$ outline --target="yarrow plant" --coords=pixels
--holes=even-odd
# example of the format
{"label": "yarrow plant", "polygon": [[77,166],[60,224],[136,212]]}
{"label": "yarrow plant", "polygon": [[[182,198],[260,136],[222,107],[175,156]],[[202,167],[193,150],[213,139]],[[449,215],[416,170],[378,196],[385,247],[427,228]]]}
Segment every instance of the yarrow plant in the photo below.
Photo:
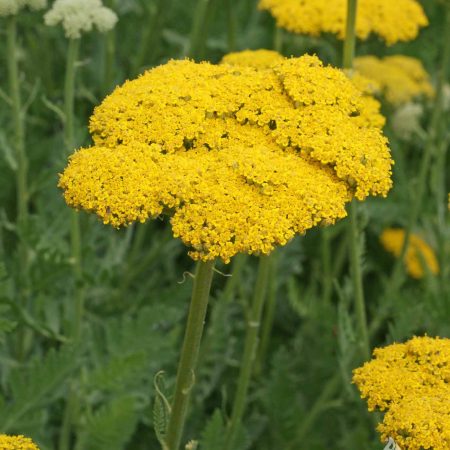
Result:
{"label": "yarrow plant", "polygon": [[10,435],[0,434],[0,450],[39,450],[37,446],[34,444],[32,440],[28,438],[21,435],[15,436]]}
{"label": "yarrow plant", "polygon": [[380,59],[374,56],[364,56],[355,58],[355,69],[363,76],[377,83],[378,86],[387,101],[395,106],[399,106],[419,97],[423,96],[429,98],[433,97],[434,93],[434,89],[432,85],[428,74],[422,64],[421,61],[415,58],[402,55],[392,55]]}
{"label": "yarrow plant", "polygon": [[54,26],[60,23],[63,27],[67,38],[74,39],[80,38],[82,34],[90,31],[95,27],[98,31],[103,33],[108,31],[113,28],[117,21],[117,16],[112,10],[102,5],[101,0],[56,0],[52,6],[51,10],[46,13],[45,18],[46,25],[50,26]]}
{"label": "yarrow plant", "polygon": [[[340,70],[324,66],[316,56],[304,56],[283,61],[267,70],[226,65],[197,64],[190,61],[171,61],[118,88],[95,110],[89,125],[95,146],[78,150],[71,158],[59,182],[68,206],[94,212],[106,223],[116,227],[161,216],[169,216],[174,236],[182,239],[193,259],[199,260],[166,437],[161,438],[163,449],[176,450],[180,444],[206,311],[214,261],[218,257],[227,263],[236,253],[269,254],[276,246],[284,245],[296,235],[320,224],[331,224],[346,215],[345,204],[354,197],[361,200],[370,195],[386,195],[391,186],[391,159],[386,139],[378,126],[379,112],[366,107],[364,96]],[[263,257],[252,315],[260,317],[267,265]],[[248,375],[245,379],[234,417],[240,417],[243,410]],[[226,443],[232,449],[236,429],[232,427]],[[257,335],[253,333],[244,354],[250,354]]]}
{"label": "yarrow plant", "polygon": [[163,214],[170,216],[173,231],[190,249],[190,255],[195,259],[210,260],[220,256],[226,262],[237,253],[269,253],[276,245],[284,245],[297,234],[321,223],[330,224],[346,215],[344,205],[353,197],[363,200],[367,195],[386,195],[391,186],[391,160],[386,140],[377,126],[380,114],[366,108],[364,98],[340,70],[323,66],[317,57],[306,56],[283,61],[269,73],[242,67],[215,66],[184,61],[172,61],[119,88],[96,109],[89,126],[96,146],[79,151],[71,157],[69,165],[59,180],[68,205],[97,213],[105,223],[120,226]]}
{"label": "yarrow plant", "polygon": [[[409,240],[409,244],[405,256],[404,261],[407,271],[411,277],[418,279],[423,278],[428,271],[435,275],[439,273],[439,264],[432,248],[418,235],[411,233]],[[397,257],[400,257],[402,250],[405,237],[405,230],[398,228],[391,228],[383,231],[380,240],[385,249]]]}
{"label": "yarrow plant", "polygon": [[[415,0],[361,0],[358,4],[356,23],[356,34],[358,38],[365,40],[373,33],[385,40],[387,44],[391,45],[399,41],[408,41],[416,38],[420,28],[428,25],[428,20],[419,2]],[[267,10],[272,14],[276,21],[278,27],[284,28],[294,33],[316,36],[322,33],[331,33],[344,40],[347,14],[347,0],[259,0],[260,9]]]}
{"label": "yarrow plant", "polygon": [[418,450],[422,449],[447,450],[450,446],[450,339],[449,338],[415,337],[405,343],[394,344],[374,350],[373,359],[354,371],[353,381],[361,392],[361,397],[367,399],[369,411],[379,410],[385,412],[383,422],[377,426],[382,438],[386,441],[390,436],[403,450]]}

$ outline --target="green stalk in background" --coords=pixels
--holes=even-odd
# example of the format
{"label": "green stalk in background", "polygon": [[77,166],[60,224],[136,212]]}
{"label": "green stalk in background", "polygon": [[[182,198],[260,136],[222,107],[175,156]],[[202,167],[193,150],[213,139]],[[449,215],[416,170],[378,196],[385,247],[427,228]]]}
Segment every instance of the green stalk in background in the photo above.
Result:
{"label": "green stalk in background", "polygon": [[207,31],[208,19],[214,0],[198,0],[194,16],[190,39],[189,49],[188,50],[186,56],[193,59],[200,59],[207,37]]}
{"label": "green stalk in background", "polygon": [[[64,115],[65,119],[64,130],[64,134],[67,154],[70,154],[76,146],[74,132],[74,112],[75,90],[75,81],[76,63],[79,53],[80,39],[69,39],[69,43],[67,55],[65,80],[64,91]],[[84,306],[84,295],[81,284],[82,274],[81,236],[80,217],[78,211],[71,211],[71,226],[70,230],[71,248],[71,254],[75,284],[75,311],[72,332],[72,336],[75,341],[79,339]]]}
{"label": "green stalk in background", "polygon": [[[71,211],[71,224],[70,231],[71,253],[75,286],[74,310],[71,333],[74,343],[78,343],[81,333],[81,327],[84,305],[84,294],[82,284],[81,238],[80,223],[80,217],[78,211]],[[75,86],[75,80],[76,64],[79,52],[80,39],[69,39],[66,63],[66,67],[64,91],[64,135],[67,154],[71,154],[75,147],[74,116]],[[70,450],[71,427],[74,422],[78,409],[78,396],[76,392],[76,387],[72,384],[69,390],[69,394],[67,399],[60,433],[58,446],[59,450]]]}
{"label": "green stalk in background", "polygon": [[239,431],[247,402],[247,396],[254,363],[258,347],[259,331],[261,323],[261,317],[267,292],[267,282],[269,274],[271,256],[260,256],[259,265],[255,290],[250,312],[247,318],[247,329],[245,338],[244,351],[240,367],[240,372],[235,396],[233,404],[232,414],[225,439],[225,445],[224,450],[234,450],[235,441]]}
{"label": "green stalk in background", "polygon": [[[363,283],[361,252],[360,232],[358,228],[357,215],[357,205],[354,199],[350,205],[348,226],[351,269],[354,289],[355,309],[362,355],[366,359],[370,359],[370,346],[367,322]],[[355,31],[357,8],[357,0],[348,0],[347,5],[347,13],[346,34],[344,42],[343,59],[343,68],[352,70],[355,51],[356,35]]]}
{"label": "green stalk in background", "polygon": [[[404,260],[409,243],[412,230],[417,224],[422,209],[424,197],[430,172],[433,154],[436,154],[434,170],[435,190],[438,215],[439,249],[445,253],[445,217],[446,211],[442,209],[447,206],[447,194],[445,186],[446,154],[446,146],[440,146],[439,142],[442,137],[440,131],[443,115],[443,87],[447,79],[450,62],[450,5],[446,4],[445,20],[443,36],[443,45],[434,105],[420,164],[419,173],[416,180],[408,222],[405,228],[405,237],[400,255],[395,263],[392,275],[386,288],[387,295],[397,292],[405,280]],[[444,264],[441,268],[441,275],[446,276],[446,259],[444,254],[440,262]]]}
{"label": "green stalk in background", "polygon": [[[19,264],[18,271],[19,275],[18,282],[18,301],[21,306],[25,307],[27,301],[29,285],[29,269],[28,250],[26,242],[26,237],[28,221],[28,188],[27,183],[28,161],[27,155],[25,149],[25,122],[23,108],[21,100],[19,68],[18,69],[17,35],[17,25],[16,16],[13,15],[7,18],[6,36],[7,52],[7,66],[9,86],[9,93],[12,109],[11,113],[14,133],[13,146],[17,166],[16,169],[16,202],[17,214],[16,219],[18,242],[18,248]],[[25,350],[25,330],[21,327],[18,334],[17,351],[17,355],[20,361],[24,356]]]}
{"label": "green stalk in background", "polygon": [[206,262],[198,261],[197,266],[192,293],[191,301],[178,369],[174,397],[172,403],[170,416],[167,433],[165,441],[168,450],[178,450],[180,446],[187,414],[187,410],[192,389],[195,383],[195,374],[208,303],[211,284],[213,275],[214,261],[208,261]]}
{"label": "green stalk in background", "polygon": [[236,50],[236,40],[237,24],[235,7],[233,4],[232,0],[226,0],[227,27],[228,52],[232,52]]}
{"label": "green stalk in background", "polygon": [[138,51],[131,68],[132,75],[136,75],[140,73],[142,68],[152,64],[157,46],[157,41],[161,33],[166,12],[169,8],[170,0],[158,0],[150,2],[145,0],[144,5],[147,15],[146,25],[142,33],[141,45],[139,46]]}
{"label": "green stalk in background", "polygon": [[[116,47],[116,34],[115,27],[114,27],[106,33],[103,40],[103,47],[104,51],[103,56],[103,78],[101,87],[103,96],[104,96],[110,93],[114,86],[115,76],[114,77],[115,69]],[[116,8],[116,0],[108,0],[103,3],[114,11]]]}
{"label": "green stalk in background", "polygon": [[278,264],[279,252],[274,251],[270,258],[271,260],[269,269],[267,293],[267,303],[264,309],[264,316],[262,322],[261,341],[257,355],[255,369],[255,375],[259,376],[263,371],[273,326],[277,302],[278,274]]}

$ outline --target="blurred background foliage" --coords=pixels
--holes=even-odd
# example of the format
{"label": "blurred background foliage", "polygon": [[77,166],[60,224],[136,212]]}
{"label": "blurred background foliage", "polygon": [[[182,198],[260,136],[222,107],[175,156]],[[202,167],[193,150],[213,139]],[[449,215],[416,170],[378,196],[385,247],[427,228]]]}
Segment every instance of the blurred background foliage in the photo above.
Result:
{"label": "blurred background foliage", "polygon": [[[17,228],[15,190],[16,163],[11,146],[10,106],[4,94],[0,103],[0,432],[27,434],[44,450],[61,449],[58,441],[68,413],[76,424],[70,439],[70,449],[85,450],[159,449],[153,427],[160,419],[155,403],[154,374],[163,369],[165,382],[157,385],[170,397],[191,288],[193,265],[181,243],[172,238],[168,224],[159,220],[115,231],[82,212],[83,291],[87,302],[80,343],[74,346],[69,337],[74,310],[74,283],[69,244],[70,212],[56,186],[59,173],[66,164],[61,116],[67,43],[60,28],[45,27],[41,13],[24,12],[18,16],[20,85],[26,107],[26,150],[29,161],[29,223],[26,230]],[[355,351],[357,343],[344,221],[326,231],[332,254],[323,255],[323,229],[315,229],[276,251],[268,304],[273,306],[273,329],[269,320],[255,366],[246,421],[242,425],[235,450],[382,449],[374,424],[351,381],[351,370],[362,362]],[[151,67],[185,55],[216,63],[230,50],[273,48],[276,31],[271,15],[258,11],[255,0],[109,0],[106,4],[116,11],[120,19],[115,29],[104,36],[94,32],[82,38],[76,85],[76,140],[79,145],[90,145],[87,124],[94,107],[117,85]],[[395,160],[394,187],[387,199],[368,199],[360,209],[363,244],[364,280],[372,347],[424,334],[450,337],[450,291],[447,268],[437,276],[428,275],[418,281],[407,277],[398,291],[386,289],[395,261],[380,247],[379,236],[384,228],[406,225],[425,142],[419,135],[408,141],[397,139],[390,126],[391,107],[383,105],[388,121],[386,127]],[[220,450],[238,373],[248,304],[255,281],[256,258],[240,255],[228,266],[219,263],[215,279],[185,442],[196,440],[201,450]],[[374,37],[357,44],[357,55],[372,54],[379,56],[402,53],[420,59],[436,83],[443,29],[443,6],[436,1],[422,2],[431,23],[414,42],[387,47]],[[446,208],[446,199],[436,197],[433,169],[428,179],[417,230],[436,251],[443,268],[448,265],[450,226],[439,222],[439,209]],[[328,64],[340,65],[343,44],[330,35],[314,38],[281,32],[285,56],[315,53]],[[3,94],[7,89],[5,30],[0,18],[0,85]],[[23,283],[17,242],[26,242],[29,281]],[[423,129],[427,129],[432,104],[424,103]],[[76,399],[69,414],[64,406],[70,395]],[[448,146],[448,114],[442,146]],[[25,288],[24,303],[17,302],[18,293]],[[205,8],[205,20],[201,22],[201,8]]]}

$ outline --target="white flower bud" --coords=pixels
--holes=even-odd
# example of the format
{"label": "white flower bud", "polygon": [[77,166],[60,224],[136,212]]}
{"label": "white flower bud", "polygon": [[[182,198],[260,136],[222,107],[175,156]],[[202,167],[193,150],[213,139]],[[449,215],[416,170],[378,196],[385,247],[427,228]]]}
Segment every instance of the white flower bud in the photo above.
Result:
{"label": "white flower bud", "polygon": [[53,5],[50,11],[46,13],[44,17],[46,25],[53,26],[61,23],[64,29],[67,38],[75,39],[80,38],[83,33],[91,31],[94,26],[101,32],[106,32],[113,28],[117,21],[117,16],[112,10],[103,6],[100,0],[56,0]]}

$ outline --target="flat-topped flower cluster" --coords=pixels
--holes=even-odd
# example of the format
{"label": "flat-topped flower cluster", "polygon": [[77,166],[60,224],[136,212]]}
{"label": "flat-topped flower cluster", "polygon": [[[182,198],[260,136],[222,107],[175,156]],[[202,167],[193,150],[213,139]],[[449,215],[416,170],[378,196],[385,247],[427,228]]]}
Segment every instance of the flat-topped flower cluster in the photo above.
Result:
{"label": "flat-topped flower cluster", "polygon": [[361,396],[367,399],[369,410],[379,409],[386,412],[383,421],[378,427],[384,441],[391,436],[402,449],[415,450],[425,449],[448,450],[450,446],[450,338],[434,338],[426,337],[415,337],[405,343],[392,345],[374,350],[374,359],[354,371],[353,381],[361,392]]}
{"label": "flat-topped flower cluster", "polygon": [[379,128],[381,114],[372,106],[368,107],[365,97],[340,70],[324,66],[316,56],[305,56],[284,60],[270,69],[260,70],[253,68],[174,60],[118,87],[95,111],[89,124],[95,146],[77,151],[61,176],[59,184],[69,205],[95,212],[107,223],[116,227],[162,215],[170,216],[173,233],[187,245],[193,258],[206,260],[221,257],[225,262],[237,253],[269,253],[276,245],[284,245],[297,234],[319,224],[330,224],[346,215],[345,204],[354,197],[362,200],[369,195],[386,195],[391,186],[391,159],[386,139]]}
{"label": "flat-topped flower cluster", "polygon": [[[356,35],[361,39],[367,39],[372,32],[385,40],[388,45],[401,41],[409,41],[416,38],[420,28],[429,24],[427,18],[419,2],[415,0],[359,0],[358,5],[356,23]],[[260,9],[268,10],[275,18],[278,26],[295,33],[317,36],[322,33],[329,33],[336,34],[338,38],[343,39],[345,35],[347,11],[347,0],[259,0]]]}

